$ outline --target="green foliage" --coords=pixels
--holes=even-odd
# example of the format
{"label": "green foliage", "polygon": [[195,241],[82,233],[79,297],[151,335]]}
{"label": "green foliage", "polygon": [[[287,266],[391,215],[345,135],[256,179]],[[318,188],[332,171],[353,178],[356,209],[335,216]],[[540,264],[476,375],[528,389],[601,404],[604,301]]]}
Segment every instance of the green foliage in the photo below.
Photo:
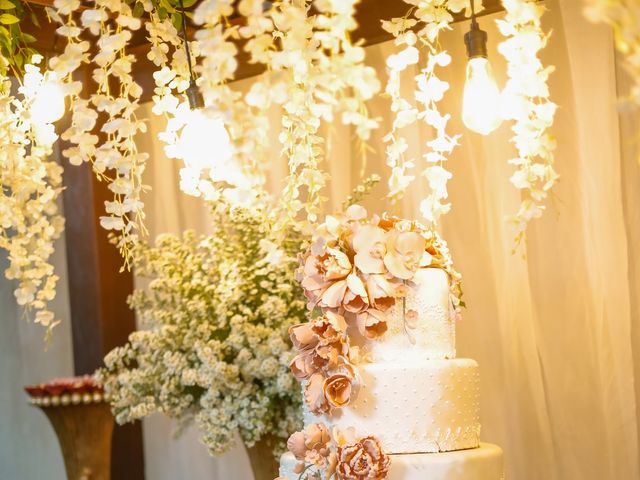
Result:
{"label": "green foliage", "polygon": [[11,73],[16,76],[21,76],[24,70],[24,66],[30,62],[33,55],[39,53],[29,45],[36,42],[36,38],[29,34],[22,31],[21,26],[21,22],[27,18],[31,18],[32,22],[37,25],[37,21],[32,13],[24,3],[20,0],[0,0],[0,75],[6,76]]}

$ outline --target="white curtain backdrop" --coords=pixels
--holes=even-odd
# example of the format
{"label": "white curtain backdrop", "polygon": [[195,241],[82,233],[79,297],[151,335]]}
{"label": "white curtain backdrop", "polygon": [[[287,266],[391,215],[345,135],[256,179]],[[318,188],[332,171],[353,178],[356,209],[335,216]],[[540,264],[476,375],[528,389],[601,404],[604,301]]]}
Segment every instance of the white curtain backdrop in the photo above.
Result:
{"label": "white curtain backdrop", "polygon": [[[587,23],[581,14],[582,0],[548,1],[544,27],[554,31],[549,45],[542,59],[557,68],[551,79],[552,96],[559,108],[554,130],[558,140],[557,169],[561,178],[545,217],[531,224],[525,255],[511,255],[513,233],[504,218],[518,207],[519,195],[508,180],[513,169],[505,162],[514,155],[508,124],[486,138],[464,129],[458,116],[466,62],[463,40],[466,25],[458,25],[442,39],[455,62],[443,74],[451,85],[442,108],[453,114],[450,130],[465,133],[449,164],[454,176],[449,188],[453,209],[441,226],[463,278],[468,307],[458,327],[458,355],[477,359],[481,365],[483,439],[500,444],[505,452],[509,480],[628,480],[640,478],[638,439],[638,387],[635,381],[640,370],[640,175],[637,137],[640,125],[634,113],[618,111],[615,92],[624,90],[628,80],[617,66],[610,30]],[[220,459],[209,458],[193,430],[178,441],[171,438],[171,425],[165,418],[155,417],[144,422],[147,479],[251,479],[246,457],[241,447]],[[153,155],[147,181],[154,187],[147,200],[152,235],[192,227],[205,233],[210,221],[201,202],[179,193],[176,162],[166,159],[154,135],[163,128],[147,107],[151,127],[142,147]],[[337,208],[358,180],[361,166],[350,129],[334,125],[326,167],[331,174],[327,211]],[[371,111],[382,119],[382,128],[370,142],[377,152],[369,157],[366,171],[387,177],[381,138],[392,121],[387,99],[372,101]],[[489,32],[491,60],[499,82],[505,84],[505,62],[495,49],[500,37],[492,16],[480,19],[481,26]],[[278,157],[278,117],[275,111],[272,120],[273,154],[269,184],[275,193],[280,189],[286,166]],[[413,218],[426,185],[418,181],[409,191],[399,213]],[[389,43],[367,48],[368,61],[377,68],[384,82],[384,59],[395,48]],[[432,132],[418,125],[408,132],[412,157],[418,158]],[[385,211],[384,184],[364,204],[372,211]],[[237,82],[237,87],[246,91],[252,80]],[[411,80],[407,77],[407,96],[411,95]]]}
{"label": "white curtain backdrop", "polygon": [[66,259],[64,238],[55,244],[56,250],[51,262],[60,278],[56,298],[50,306],[62,323],[56,327],[50,344],[46,346],[43,340],[45,329],[24,318],[22,309],[17,307],[13,293],[17,283],[5,279],[4,272],[8,265],[5,252],[0,253],[0,322],[1,326],[0,349],[0,480],[31,480],[39,479],[62,480],[66,478],[63,460],[55,433],[44,413],[37,408],[29,405],[27,396],[23,389],[25,385],[41,383],[55,378],[73,376],[73,355],[69,306],[69,296],[66,271]]}

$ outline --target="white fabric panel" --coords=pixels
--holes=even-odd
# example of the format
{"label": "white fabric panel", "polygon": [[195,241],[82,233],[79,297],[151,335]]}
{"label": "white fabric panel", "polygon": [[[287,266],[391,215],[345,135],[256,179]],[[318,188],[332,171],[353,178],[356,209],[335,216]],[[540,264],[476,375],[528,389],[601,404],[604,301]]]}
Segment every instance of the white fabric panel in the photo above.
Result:
{"label": "white fabric panel", "polygon": [[43,341],[44,328],[25,319],[22,315],[22,310],[16,306],[13,291],[16,287],[14,283],[5,279],[4,271],[8,264],[4,252],[0,256],[0,320],[2,331],[0,335],[0,380],[2,384],[0,391],[0,479],[15,480],[47,479],[54,480],[66,479],[62,455],[55,434],[44,413],[29,405],[23,386],[73,374],[73,357],[66,277],[66,264],[64,239],[56,243],[53,265],[61,278],[55,300],[52,304],[52,310],[62,322],[56,328],[51,342],[46,351]]}
{"label": "white fabric panel", "polygon": [[[640,478],[638,450],[638,422],[634,370],[640,372],[639,284],[640,226],[637,151],[628,147],[639,131],[637,117],[626,116],[618,125],[615,57],[610,30],[588,24],[581,15],[581,0],[556,0],[549,2],[544,26],[554,32],[543,59],[558,68],[551,78],[552,95],[559,108],[554,132],[558,139],[557,166],[561,178],[545,216],[531,225],[525,254],[512,255],[513,232],[504,217],[518,209],[519,194],[508,181],[513,169],[505,162],[515,154],[507,124],[486,138],[463,129],[459,116],[466,59],[462,37],[467,25],[457,25],[441,39],[453,58],[453,65],[442,73],[451,84],[442,109],[453,114],[450,131],[465,134],[448,165],[455,175],[449,187],[453,211],[443,221],[442,229],[463,277],[468,306],[458,327],[458,356],[477,359],[481,367],[483,439],[504,447],[508,478],[519,480],[591,480]],[[169,422],[159,417],[145,421],[145,446],[148,479],[159,480],[186,477],[196,479],[250,478],[246,457],[241,448],[219,459],[210,459],[192,431],[180,441],[171,440]],[[177,164],[163,157],[161,145],[151,137],[163,127],[147,108],[151,128],[142,149],[153,153],[147,180],[154,188],[147,199],[151,232],[178,231],[190,226],[206,233],[209,220],[201,203],[178,192]],[[336,209],[357,182],[362,165],[352,141],[353,131],[334,123],[326,168],[330,173],[328,210]],[[400,206],[391,208],[383,201],[384,187],[378,187],[364,204],[372,211],[390,210],[414,218],[426,184],[418,178]],[[388,100],[375,99],[370,110],[382,119],[382,130],[369,141],[376,152],[368,157],[366,172],[387,175],[381,138],[391,122]],[[489,33],[491,61],[500,85],[505,83],[505,62],[494,49],[500,38],[491,16],[479,21]],[[273,157],[268,185],[277,192],[286,171],[282,160],[278,161],[278,115],[272,114]],[[418,125],[407,132],[411,155],[418,159],[431,132]],[[367,48],[368,58],[385,82],[384,57],[395,48],[388,43]],[[411,71],[404,86],[407,96],[411,96]],[[236,83],[245,90],[251,79]]]}

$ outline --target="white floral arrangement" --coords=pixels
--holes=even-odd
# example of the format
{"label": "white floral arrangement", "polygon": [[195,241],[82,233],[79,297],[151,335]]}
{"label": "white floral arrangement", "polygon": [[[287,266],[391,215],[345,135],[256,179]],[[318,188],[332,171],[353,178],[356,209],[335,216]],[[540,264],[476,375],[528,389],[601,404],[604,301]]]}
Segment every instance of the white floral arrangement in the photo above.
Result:
{"label": "white floral arrangement", "polygon": [[213,205],[216,221],[211,235],[202,238],[189,230],[180,237],[170,235],[159,236],[154,247],[141,244],[135,250],[135,267],[138,275],[151,280],[147,289],[135,291],[130,301],[145,329],[132,333],[127,344],[109,353],[99,377],[110,397],[116,419],[120,424],[161,412],[184,423],[194,421],[201,433],[201,440],[213,454],[222,454],[232,448],[237,431],[248,447],[265,436],[275,436],[283,442],[300,424],[300,388],[287,368],[293,356],[287,334],[289,327],[304,320],[306,313],[304,298],[296,282],[297,252],[301,250],[303,238],[298,230],[291,227],[284,242],[277,244],[269,240],[272,235],[272,226],[266,219],[266,207],[240,208],[219,200]]}

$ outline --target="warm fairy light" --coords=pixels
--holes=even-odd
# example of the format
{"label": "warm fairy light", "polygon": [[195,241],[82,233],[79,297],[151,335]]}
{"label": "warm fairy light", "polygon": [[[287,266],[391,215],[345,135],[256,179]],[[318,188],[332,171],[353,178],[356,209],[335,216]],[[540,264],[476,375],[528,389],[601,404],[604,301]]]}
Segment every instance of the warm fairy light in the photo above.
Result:
{"label": "warm fairy light", "polygon": [[222,120],[219,116],[214,115],[201,108],[190,110],[186,124],[183,128],[180,136],[179,147],[180,154],[187,167],[199,170],[215,170],[217,166],[222,166],[228,163],[232,155],[232,148],[230,138]]}
{"label": "warm fairy light", "polygon": [[498,128],[502,120],[500,114],[500,92],[491,71],[491,66],[487,58],[483,57],[470,58],[467,67],[467,75],[463,98],[463,120],[466,127],[480,134],[486,135]]}
{"label": "warm fairy light", "polygon": [[40,124],[51,124],[63,117],[65,110],[65,95],[60,84],[52,74],[49,78],[43,81],[31,105],[31,115],[34,122]]}

